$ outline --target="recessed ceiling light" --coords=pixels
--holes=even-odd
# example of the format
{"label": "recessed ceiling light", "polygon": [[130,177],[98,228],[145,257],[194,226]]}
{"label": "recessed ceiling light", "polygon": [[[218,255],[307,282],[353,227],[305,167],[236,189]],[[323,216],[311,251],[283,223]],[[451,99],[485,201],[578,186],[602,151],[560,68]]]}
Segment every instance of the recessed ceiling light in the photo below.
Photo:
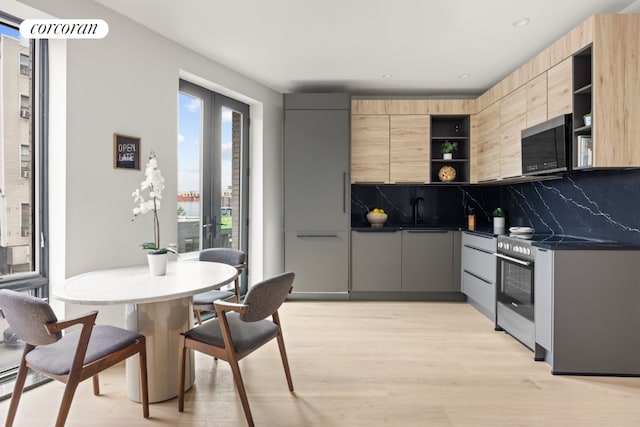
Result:
{"label": "recessed ceiling light", "polygon": [[522,18],[512,22],[512,25],[515,27],[523,27],[529,24],[530,23],[530,19],[526,18]]}
{"label": "recessed ceiling light", "polygon": [[459,75],[458,74],[458,78],[465,79],[470,77],[470,74],[466,73],[464,73]]}
{"label": "recessed ceiling light", "polygon": [[381,75],[381,78],[386,79],[392,78],[393,76],[392,74],[388,73]]}

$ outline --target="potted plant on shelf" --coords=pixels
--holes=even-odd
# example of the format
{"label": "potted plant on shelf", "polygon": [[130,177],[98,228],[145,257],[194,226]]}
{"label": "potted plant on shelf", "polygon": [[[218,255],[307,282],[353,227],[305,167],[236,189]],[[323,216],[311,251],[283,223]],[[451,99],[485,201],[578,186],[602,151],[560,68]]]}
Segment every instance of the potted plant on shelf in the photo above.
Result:
{"label": "potted plant on shelf", "polygon": [[442,143],[441,150],[441,151],[443,155],[443,159],[448,160],[452,159],[453,153],[458,147],[458,143],[456,142],[452,142],[448,140],[446,140]]}
{"label": "potted plant on shelf", "polygon": [[494,210],[492,214],[493,218],[493,230],[494,234],[505,234],[505,214],[503,210],[499,207]]}
{"label": "potted plant on shelf", "polygon": [[592,113],[590,112],[583,116],[585,126],[591,126],[592,122]]}

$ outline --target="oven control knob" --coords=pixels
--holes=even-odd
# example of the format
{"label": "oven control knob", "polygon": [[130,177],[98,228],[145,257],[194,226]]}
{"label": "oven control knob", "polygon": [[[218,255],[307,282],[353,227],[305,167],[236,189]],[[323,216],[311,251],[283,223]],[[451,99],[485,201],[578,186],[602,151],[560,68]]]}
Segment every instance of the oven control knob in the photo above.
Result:
{"label": "oven control knob", "polygon": [[508,250],[509,250],[510,246],[509,243],[505,243],[504,246],[505,249]]}
{"label": "oven control knob", "polygon": [[499,247],[497,248],[502,248],[503,247],[503,243],[502,242],[498,242],[497,246]]}
{"label": "oven control knob", "polygon": [[516,246],[515,245],[514,250],[516,253],[520,253],[522,252],[522,248],[520,246]]}
{"label": "oven control knob", "polygon": [[526,251],[526,255],[531,255],[531,249],[527,248]]}

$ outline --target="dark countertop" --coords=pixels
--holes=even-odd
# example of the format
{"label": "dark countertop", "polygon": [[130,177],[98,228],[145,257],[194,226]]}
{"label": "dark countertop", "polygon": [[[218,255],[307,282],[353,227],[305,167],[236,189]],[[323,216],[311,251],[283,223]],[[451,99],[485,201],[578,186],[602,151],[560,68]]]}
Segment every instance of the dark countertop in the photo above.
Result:
{"label": "dark countertop", "polygon": [[640,250],[640,244],[621,242],[593,240],[587,240],[583,241],[566,241],[546,242],[542,241],[532,242],[532,246],[544,249],[553,250]]}

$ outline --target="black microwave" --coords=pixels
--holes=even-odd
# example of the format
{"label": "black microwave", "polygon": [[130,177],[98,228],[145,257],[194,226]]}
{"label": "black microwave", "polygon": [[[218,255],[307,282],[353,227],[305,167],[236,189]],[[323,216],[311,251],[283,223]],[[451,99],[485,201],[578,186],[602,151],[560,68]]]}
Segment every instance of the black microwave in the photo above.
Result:
{"label": "black microwave", "polygon": [[566,114],[524,130],[521,133],[522,173],[525,175],[533,175],[567,171],[571,169],[571,147],[572,135],[571,114]]}

